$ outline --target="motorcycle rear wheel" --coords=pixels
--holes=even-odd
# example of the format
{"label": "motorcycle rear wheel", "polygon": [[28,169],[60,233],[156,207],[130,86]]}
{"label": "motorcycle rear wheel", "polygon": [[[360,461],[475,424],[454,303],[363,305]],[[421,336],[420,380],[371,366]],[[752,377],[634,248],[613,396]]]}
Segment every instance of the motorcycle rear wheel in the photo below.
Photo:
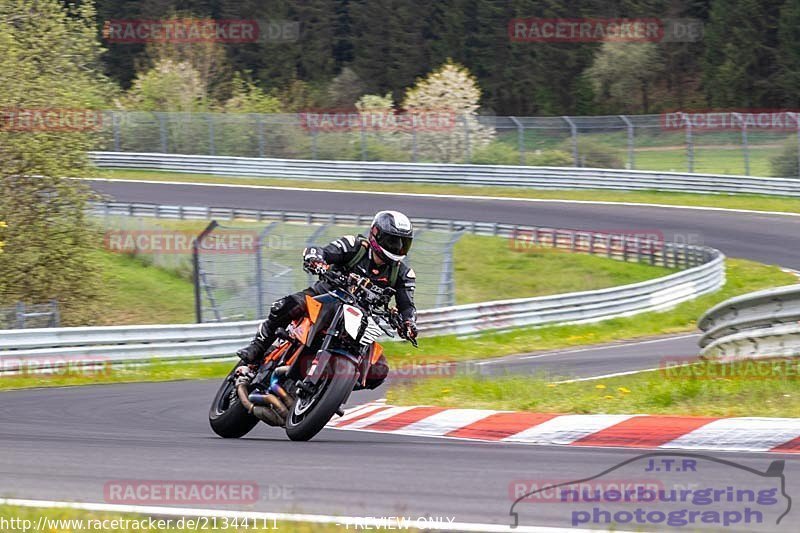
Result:
{"label": "motorcycle rear wheel", "polygon": [[286,422],[286,434],[292,441],[305,441],[309,440],[321,431],[349,396],[353,389],[356,379],[356,367],[348,358],[336,357],[330,360],[329,367],[335,367],[335,372],[329,374],[316,393],[309,399],[299,399],[289,412]]}
{"label": "motorcycle rear wheel", "polygon": [[209,411],[209,422],[212,429],[218,436],[225,438],[239,438],[250,432],[259,422],[258,418],[248,413],[242,405],[234,387],[232,376],[236,369],[244,363],[240,361],[227,377],[218,390],[213,401]]}

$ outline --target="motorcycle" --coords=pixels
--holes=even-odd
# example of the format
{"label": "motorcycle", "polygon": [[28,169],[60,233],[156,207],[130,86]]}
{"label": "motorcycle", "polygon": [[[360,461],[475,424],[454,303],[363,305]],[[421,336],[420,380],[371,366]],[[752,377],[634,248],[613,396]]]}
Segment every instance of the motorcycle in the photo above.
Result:
{"label": "motorcycle", "polygon": [[375,340],[383,334],[394,338],[394,332],[417,347],[416,339],[408,336],[399,313],[388,305],[395,290],[374,285],[368,278],[351,273],[344,274],[328,269],[311,270],[330,289],[317,296],[306,295],[306,313],[285,328],[277,331],[278,342],[264,358],[250,383],[236,386],[237,369],[245,364],[240,361],[228,375],[217,392],[209,412],[209,421],[214,433],[225,438],[243,437],[261,421],[273,426],[283,427],[291,441],[306,441],[315,436],[335,414],[343,415],[342,405],[347,401],[351,392],[365,388],[370,370],[383,353],[383,347]]}

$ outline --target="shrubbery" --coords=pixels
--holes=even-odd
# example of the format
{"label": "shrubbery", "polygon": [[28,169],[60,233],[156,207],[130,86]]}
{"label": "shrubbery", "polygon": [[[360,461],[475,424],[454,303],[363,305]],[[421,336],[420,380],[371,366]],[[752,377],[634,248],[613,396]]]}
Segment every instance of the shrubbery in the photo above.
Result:
{"label": "shrubbery", "polygon": [[800,176],[800,169],[798,165],[798,144],[797,139],[793,138],[784,144],[781,152],[770,159],[771,175],[777,177],[787,177],[796,178]]}

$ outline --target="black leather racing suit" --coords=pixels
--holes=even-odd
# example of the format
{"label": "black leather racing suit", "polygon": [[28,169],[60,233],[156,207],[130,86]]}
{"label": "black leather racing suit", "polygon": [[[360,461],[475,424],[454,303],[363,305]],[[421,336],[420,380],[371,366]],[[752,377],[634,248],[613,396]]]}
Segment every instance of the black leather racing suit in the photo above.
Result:
{"label": "black leather racing suit", "polygon": [[[366,239],[360,236],[344,236],[323,247],[309,247],[304,252],[304,261],[320,259],[341,272],[348,273],[352,272],[367,277],[374,283],[384,287],[391,286],[396,290],[395,299],[398,310],[405,321],[416,322],[416,309],[414,303],[414,294],[416,282],[416,273],[404,263],[394,266],[388,263],[377,265],[373,260],[372,252]],[[275,331],[287,325],[304,314],[306,310],[305,295],[316,295],[329,290],[324,281],[320,281],[303,291],[286,296],[274,302],[267,317],[260,325],[252,346],[256,345],[262,354],[253,355],[253,359],[264,353],[275,340]],[[367,380],[367,388],[374,388],[380,385],[388,373],[388,364],[382,355],[380,360],[374,365]],[[359,253],[361,247],[365,248],[366,253],[353,265],[349,265]],[[394,285],[390,282],[393,268],[397,269]]]}

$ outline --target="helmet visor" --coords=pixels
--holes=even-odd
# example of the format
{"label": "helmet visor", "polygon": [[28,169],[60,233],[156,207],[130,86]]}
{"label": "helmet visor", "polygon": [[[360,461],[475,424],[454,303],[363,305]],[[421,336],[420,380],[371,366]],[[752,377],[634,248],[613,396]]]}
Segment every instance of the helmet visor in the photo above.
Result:
{"label": "helmet visor", "polygon": [[378,232],[376,239],[377,243],[385,250],[395,255],[405,256],[410,250],[413,238],[409,236],[401,236],[393,235],[383,232]]}

